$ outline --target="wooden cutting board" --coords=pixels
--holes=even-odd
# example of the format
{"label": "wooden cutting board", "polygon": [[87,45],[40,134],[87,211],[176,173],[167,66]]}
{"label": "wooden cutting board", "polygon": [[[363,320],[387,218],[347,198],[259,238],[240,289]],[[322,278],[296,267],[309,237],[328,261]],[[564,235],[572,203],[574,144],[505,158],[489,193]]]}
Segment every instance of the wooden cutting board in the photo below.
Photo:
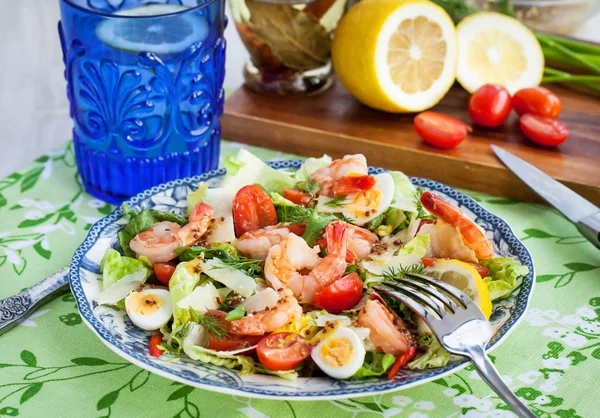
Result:
{"label": "wooden cutting board", "polygon": [[[430,178],[453,186],[507,197],[518,200],[540,201],[539,197],[506,168],[493,154],[489,144],[495,144],[531,163],[596,204],[600,206],[600,99],[555,86],[551,89],[562,99],[563,109],[560,118],[568,127],[570,135],[566,142],[555,148],[544,148],[530,142],[519,130],[518,117],[513,112],[502,128],[486,129],[474,126],[474,130],[459,147],[449,150],[439,150],[425,144],[414,132],[413,123],[414,114],[390,114],[374,110],[359,104],[338,81],[334,87],[319,95],[304,98],[290,97],[262,96],[241,87],[225,103],[225,113],[222,119],[223,137],[231,140],[297,154],[318,157],[325,153],[337,158],[350,153],[364,153],[370,165],[400,170],[410,175]],[[469,94],[458,86],[454,87],[433,110],[451,115],[471,125],[467,110]]]}

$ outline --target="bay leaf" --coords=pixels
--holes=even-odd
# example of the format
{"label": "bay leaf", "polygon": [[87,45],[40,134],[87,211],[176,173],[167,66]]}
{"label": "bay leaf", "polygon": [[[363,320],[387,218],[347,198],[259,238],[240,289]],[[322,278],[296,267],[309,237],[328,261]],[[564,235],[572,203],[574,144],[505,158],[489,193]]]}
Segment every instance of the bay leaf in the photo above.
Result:
{"label": "bay leaf", "polygon": [[269,46],[274,56],[278,58],[285,66],[297,70],[307,70],[317,68],[328,63],[331,49],[331,39],[329,34],[317,20],[290,5],[269,4],[254,0],[246,0],[246,5],[250,12],[250,25],[258,38]]}

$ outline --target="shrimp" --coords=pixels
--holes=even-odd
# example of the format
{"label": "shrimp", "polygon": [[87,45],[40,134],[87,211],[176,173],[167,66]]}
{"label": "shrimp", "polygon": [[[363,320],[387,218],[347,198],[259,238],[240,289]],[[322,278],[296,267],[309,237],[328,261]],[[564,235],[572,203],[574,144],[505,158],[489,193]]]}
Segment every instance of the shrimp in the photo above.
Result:
{"label": "shrimp", "polygon": [[323,258],[318,258],[319,247],[310,248],[304,240],[294,234],[290,234],[287,238],[278,245],[273,246],[269,252],[265,265],[265,277],[272,287],[278,289],[286,287],[292,290],[293,294],[300,299],[301,303],[312,303],[316,294],[324,288],[342,277],[347,265],[346,258],[348,229],[346,224],[337,221],[328,225],[326,229],[328,255]]}
{"label": "shrimp", "polygon": [[173,222],[165,221],[155,223],[153,227],[135,236],[130,242],[130,248],[139,256],[146,256],[151,263],[163,262],[167,262],[177,257],[174,250],[180,247],[192,245],[194,243],[205,234],[212,218],[213,210],[208,204],[200,203],[195,207],[190,215],[188,224],[183,227]]}
{"label": "shrimp", "polygon": [[411,341],[406,335],[410,335],[408,330],[400,326],[400,322],[395,320],[394,316],[383,303],[378,300],[369,299],[359,313],[357,321],[360,326],[370,329],[369,339],[377,348],[381,349],[384,353],[398,356],[408,350],[411,345]]}
{"label": "shrimp", "polygon": [[342,159],[334,160],[332,163],[325,167],[321,168],[310,175],[311,179],[318,181],[321,187],[319,194],[323,194],[327,195],[331,194],[334,181],[343,177],[351,175],[359,176],[368,174],[368,168],[365,156],[361,154],[356,154],[354,155],[345,155]]}
{"label": "shrimp", "polygon": [[379,239],[376,234],[366,229],[348,223],[349,232],[348,237],[348,250],[352,251],[359,260],[368,258],[373,244],[379,241]]}
{"label": "shrimp", "polygon": [[152,228],[138,234],[129,243],[131,249],[139,256],[145,255],[151,263],[164,262],[168,262],[176,257],[174,250],[182,246],[176,235],[181,228],[179,224],[167,221],[163,221],[154,224]]}
{"label": "shrimp", "polygon": [[475,253],[476,259],[488,259],[494,256],[493,248],[486,236],[482,228],[480,227],[467,217],[464,214],[460,209],[449,204],[438,196],[430,192],[426,191],[421,196],[420,200],[424,207],[431,213],[446,223],[458,229],[464,244]]}
{"label": "shrimp", "polygon": [[250,313],[244,317],[230,322],[230,333],[240,335],[263,335],[289,323],[295,318],[300,318],[303,311],[297,300],[290,289],[282,289],[278,291],[278,300],[276,306],[254,313]]}
{"label": "shrimp", "polygon": [[281,225],[281,224],[266,227],[252,232],[246,232],[237,240],[236,245],[237,249],[245,255],[254,259],[264,260],[266,259],[270,249],[275,245],[280,244],[292,232],[291,228],[296,234],[300,233],[301,228],[297,225]]}

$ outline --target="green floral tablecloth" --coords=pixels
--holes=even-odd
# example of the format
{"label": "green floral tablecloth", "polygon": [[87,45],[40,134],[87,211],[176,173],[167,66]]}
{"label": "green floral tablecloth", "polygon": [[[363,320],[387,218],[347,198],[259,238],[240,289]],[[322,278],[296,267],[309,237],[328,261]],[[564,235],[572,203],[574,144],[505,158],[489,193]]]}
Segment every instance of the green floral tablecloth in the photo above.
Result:
{"label": "green floral tablecloth", "polygon": [[[384,395],[336,401],[296,402],[252,399],[219,394],[178,384],[143,370],[119,357],[102,344],[82,322],[72,295],[68,293],[44,306],[10,332],[0,337],[0,416],[45,417],[248,417],[253,418],[346,417],[502,417],[514,416],[480,379],[472,368],[419,387]],[[533,254],[538,275],[533,301],[524,321],[492,357],[511,388],[541,417],[598,417],[598,385],[596,379],[600,374],[600,252],[581,237],[573,226],[555,211],[546,207],[516,202],[481,194],[469,193],[489,210],[506,219]],[[0,181],[0,299],[12,295],[64,267],[92,224],[114,208],[83,192],[77,175],[71,143],[64,149],[38,158],[28,167]],[[274,151],[248,147],[265,160],[291,157]],[[223,142],[222,158],[235,153],[241,145]]]}

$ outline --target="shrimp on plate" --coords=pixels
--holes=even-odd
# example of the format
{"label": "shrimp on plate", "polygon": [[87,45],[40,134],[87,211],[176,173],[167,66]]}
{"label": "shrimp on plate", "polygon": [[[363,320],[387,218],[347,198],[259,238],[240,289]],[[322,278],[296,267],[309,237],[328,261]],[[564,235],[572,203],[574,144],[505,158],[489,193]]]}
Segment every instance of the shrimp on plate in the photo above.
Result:
{"label": "shrimp on plate", "polygon": [[[466,216],[459,208],[451,205],[438,196],[426,190],[421,196],[420,201],[427,210],[439,219],[433,224],[424,225],[418,233],[429,233],[432,241],[431,246],[435,257],[452,258],[477,262],[477,259],[488,259],[494,256],[493,248],[483,229]],[[457,233],[461,239],[457,240]],[[464,247],[460,245],[462,240]]]}
{"label": "shrimp on plate", "polygon": [[205,234],[212,218],[213,210],[208,204],[200,203],[195,206],[190,215],[188,224],[182,227],[175,223],[167,221],[158,222],[151,228],[135,236],[130,242],[130,248],[139,256],[146,256],[151,263],[163,262],[167,262],[177,257],[174,251],[179,247],[192,245]]}
{"label": "shrimp on plate", "polygon": [[[349,263],[353,263],[357,260],[367,259],[372,250],[373,244],[379,241],[378,236],[369,230],[348,223],[344,223],[348,229],[347,252],[346,261]],[[323,242],[326,238],[326,232],[323,238],[317,242],[322,246],[326,246]]]}
{"label": "shrimp on plate", "polygon": [[271,248],[275,245],[279,244],[289,236],[292,232],[300,236],[303,232],[304,226],[299,224],[289,225],[284,225],[280,224],[270,226],[251,232],[244,233],[236,242],[236,248],[247,257],[259,260],[265,260]]}
{"label": "shrimp on plate", "polygon": [[342,277],[347,267],[346,257],[348,229],[345,223],[337,221],[326,226],[327,246],[328,254],[323,258],[319,257],[319,246],[310,248],[303,239],[294,234],[289,234],[287,238],[278,245],[273,246],[270,250],[265,263],[264,271],[267,282],[275,289],[287,288],[292,290],[293,294],[303,303],[313,303],[316,294],[324,288]]}
{"label": "shrimp on plate", "polygon": [[357,154],[353,155],[345,155],[342,159],[334,160],[331,164],[316,171],[310,175],[311,179],[315,180],[320,184],[321,188],[318,194],[330,195],[333,194],[335,181],[349,176],[354,177],[359,177],[368,175],[368,168],[365,156],[361,154]]}
{"label": "shrimp on plate", "polygon": [[408,350],[412,344],[409,331],[404,326],[399,318],[396,318],[380,300],[369,299],[359,313],[357,323],[362,327],[370,329],[369,337],[370,341],[379,349],[387,354],[392,354],[397,357]]}
{"label": "shrimp on plate", "polygon": [[230,322],[230,333],[238,335],[263,335],[266,333],[271,332],[289,323],[295,318],[300,318],[303,311],[292,291],[288,289],[280,289],[278,292],[278,299],[277,303],[274,307],[263,310],[259,312],[251,313],[244,317]]}

